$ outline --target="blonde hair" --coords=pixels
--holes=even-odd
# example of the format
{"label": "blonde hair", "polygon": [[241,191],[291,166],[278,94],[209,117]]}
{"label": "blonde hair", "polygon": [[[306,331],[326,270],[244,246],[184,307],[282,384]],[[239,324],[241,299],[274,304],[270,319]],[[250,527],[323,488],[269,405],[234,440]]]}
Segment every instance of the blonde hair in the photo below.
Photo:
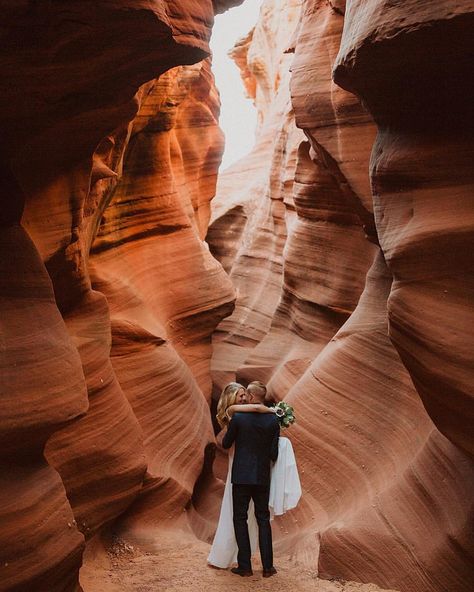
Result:
{"label": "blonde hair", "polygon": [[227,409],[232,405],[236,404],[237,392],[241,389],[246,389],[242,385],[236,382],[231,382],[224,388],[219,399],[217,406],[217,411],[216,418],[221,428],[225,427],[230,420],[226,414]]}
{"label": "blonde hair", "polygon": [[267,391],[265,384],[260,381],[253,381],[248,384],[247,389],[251,394],[256,396],[259,400],[259,401],[263,401],[265,398]]}

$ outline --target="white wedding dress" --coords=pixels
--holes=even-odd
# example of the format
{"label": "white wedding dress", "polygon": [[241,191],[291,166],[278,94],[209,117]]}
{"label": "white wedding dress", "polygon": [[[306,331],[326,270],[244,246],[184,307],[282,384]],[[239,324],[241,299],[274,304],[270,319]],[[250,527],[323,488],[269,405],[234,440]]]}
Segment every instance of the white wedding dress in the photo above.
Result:
{"label": "white wedding dress", "polygon": [[[278,457],[271,470],[269,505],[271,516],[283,514],[296,506],[301,496],[301,487],[294,454],[291,442],[288,438],[280,437]],[[229,455],[229,465],[225,487],[218,524],[210,552],[207,560],[209,564],[221,568],[227,568],[237,561],[237,545],[234,533],[231,474],[233,457]],[[258,528],[255,516],[253,501],[249,504],[248,521],[249,535],[251,544],[252,554],[258,549]]]}

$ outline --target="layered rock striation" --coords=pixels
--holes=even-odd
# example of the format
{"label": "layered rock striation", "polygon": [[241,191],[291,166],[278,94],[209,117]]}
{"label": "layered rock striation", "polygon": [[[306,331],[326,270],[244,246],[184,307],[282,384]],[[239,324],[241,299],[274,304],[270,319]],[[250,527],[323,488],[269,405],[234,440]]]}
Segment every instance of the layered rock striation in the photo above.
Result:
{"label": "layered rock striation", "polygon": [[454,6],[449,2],[441,2],[435,7],[412,2],[408,17],[403,3],[373,2],[368,8],[355,1],[348,6],[346,25],[334,71],[336,82],[360,96],[377,122],[378,133],[371,160],[370,169],[379,238],[394,280],[389,302],[390,336],[412,377],[428,412],[437,426],[451,441],[472,454],[473,443],[469,425],[472,421],[471,366],[467,349],[472,341],[472,244],[473,219],[471,196],[473,177],[470,161],[474,126],[472,108],[463,98],[473,82],[469,63],[472,56],[469,31],[473,21],[473,2],[463,1]]}
{"label": "layered rock striation", "polygon": [[[271,398],[284,399],[295,406],[298,422],[290,431],[303,481],[304,497],[296,511],[276,522],[279,549],[318,569],[322,576],[357,580],[406,591],[468,591],[472,578],[471,537],[473,468],[468,427],[473,408],[468,386],[473,376],[468,354],[471,341],[472,290],[470,284],[473,215],[467,198],[472,191],[472,114],[467,96],[472,73],[467,71],[470,53],[467,29],[474,13],[472,3],[418,3],[385,2],[329,1],[304,1],[293,40],[284,26],[278,30],[295,53],[291,66],[291,113],[307,138],[283,145],[274,142],[274,153],[295,154],[289,180],[282,185],[280,169],[261,170],[260,186],[286,188],[280,211],[279,243],[266,239],[252,220],[268,219],[270,192],[253,202],[230,182],[248,169],[249,158],[223,174],[218,186],[216,217],[207,236],[213,251],[222,261],[238,288],[235,313],[220,324],[214,337],[213,378],[219,387],[229,378],[266,380]],[[268,97],[268,77],[256,78],[255,96]],[[245,65],[239,56],[247,87],[252,60]],[[275,7],[265,2],[261,16],[264,21]],[[265,122],[259,132],[254,161],[264,136]],[[277,101],[273,97],[264,109],[271,114]],[[275,261],[272,276],[261,271]],[[286,93],[284,83],[276,96]]]}
{"label": "layered rock striation", "polygon": [[0,417],[2,451],[0,457],[0,484],[1,590],[25,590],[26,583],[37,590],[75,590],[85,540],[78,530],[63,484],[57,472],[44,460],[43,451],[46,442],[53,433],[85,414],[88,408],[87,394],[80,358],[69,338],[66,326],[56,306],[51,281],[34,244],[20,225],[1,228],[1,335],[2,351],[1,362],[2,410]]}
{"label": "layered rock striation", "polygon": [[[150,508],[149,523],[164,522],[161,505],[167,506],[167,520],[181,515],[202,469],[203,449],[214,440],[209,411],[211,385],[209,364],[211,355],[210,336],[218,322],[233,309],[234,291],[222,268],[211,255],[202,239],[207,229],[211,200],[214,194],[217,169],[223,149],[222,133],[217,125],[219,107],[208,60],[199,64],[171,70],[144,89],[140,110],[132,125],[121,176],[101,217],[89,260],[93,286],[107,297],[110,309],[112,334],[111,362],[119,381],[142,428],[147,465],[144,489],[148,499],[140,502],[140,509]],[[128,523],[143,522],[136,511]]]}
{"label": "layered rock striation", "polygon": [[77,592],[84,546],[111,526],[124,537],[154,537],[164,529],[190,529],[206,540],[215,524],[227,459],[216,444],[211,418],[216,396],[230,379],[267,381],[270,397],[294,404],[299,422],[289,431],[297,456],[305,495],[295,512],[275,521],[276,548],[326,577],[357,580],[407,592],[468,592],[472,578],[472,394],[472,184],[473,119],[468,96],[472,79],[470,35],[474,11],[471,1],[293,0],[263,1],[260,22],[231,52],[259,115],[255,150],[220,176],[214,201],[223,138],[218,126],[219,100],[212,78],[208,41],[214,13],[239,4],[241,0],[31,3],[2,1],[0,124],[1,131],[0,300],[2,411],[0,415],[0,591]]}
{"label": "layered rock striation", "polygon": [[288,93],[291,39],[298,23],[301,2],[294,1],[289,3],[263,3],[260,20],[252,34],[237,44],[231,55],[240,66],[246,87],[254,101],[258,114],[259,128],[255,147],[251,154],[219,176],[217,195],[213,203],[213,215],[207,238],[211,251],[222,263],[236,288],[238,296],[234,313],[220,324],[214,336],[213,373],[217,396],[224,385],[248,365],[255,379],[255,364],[247,358],[269,331],[281,295],[283,272],[283,252],[288,232],[288,217],[296,218],[294,211],[293,188],[298,148],[304,136],[295,126],[294,116]]}
{"label": "layered rock striation", "polygon": [[[0,3],[2,11],[1,154],[2,186],[0,216],[2,251],[2,394],[5,404],[0,424],[2,451],[2,503],[0,536],[1,590],[78,591],[78,574],[84,542],[123,513],[140,493],[161,488],[161,502],[153,504],[158,521],[165,518],[166,503],[181,515],[201,470],[205,447],[214,440],[208,408],[210,339],[214,326],[231,309],[234,296],[230,283],[203,243],[223,143],[217,124],[218,100],[206,58],[214,8],[212,2],[134,2],[105,0],[79,3]],[[202,283],[208,272],[214,286],[197,293],[193,277]],[[191,418],[195,423],[187,438],[174,442]]]}

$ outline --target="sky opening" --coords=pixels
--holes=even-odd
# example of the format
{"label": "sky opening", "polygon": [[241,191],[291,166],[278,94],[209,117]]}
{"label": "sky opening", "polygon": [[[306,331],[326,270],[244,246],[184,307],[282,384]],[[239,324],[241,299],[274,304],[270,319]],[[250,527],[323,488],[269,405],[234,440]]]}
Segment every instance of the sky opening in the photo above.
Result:
{"label": "sky opening", "polygon": [[216,16],[210,45],[213,53],[213,69],[222,104],[221,108],[220,125],[226,135],[225,149],[220,170],[224,170],[234,162],[250,152],[255,142],[255,132],[257,121],[257,113],[251,99],[246,98],[243,84],[240,77],[239,69],[227,54],[238,39],[246,35],[257,22],[262,0],[248,0],[242,5],[232,9],[221,15]]}

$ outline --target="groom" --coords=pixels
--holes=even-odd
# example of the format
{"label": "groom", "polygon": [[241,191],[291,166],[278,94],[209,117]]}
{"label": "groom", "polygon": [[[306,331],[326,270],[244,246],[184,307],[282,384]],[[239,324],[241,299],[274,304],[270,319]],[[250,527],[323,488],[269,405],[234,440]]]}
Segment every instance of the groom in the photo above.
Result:
{"label": "groom", "polygon": [[[235,413],[222,442],[223,447],[228,450],[235,441],[235,450],[231,477],[232,483],[233,519],[235,535],[238,547],[238,567],[232,568],[232,572],[241,576],[253,576],[251,564],[251,551],[247,520],[249,503],[253,498],[255,509],[255,516],[258,524],[260,553],[263,569],[263,577],[269,577],[277,573],[273,563],[272,539],[269,508],[270,474],[270,464],[277,459],[278,453],[279,425],[277,417],[272,414],[254,413]],[[248,391],[255,404],[263,404],[267,389],[259,380],[248,384]]]}

